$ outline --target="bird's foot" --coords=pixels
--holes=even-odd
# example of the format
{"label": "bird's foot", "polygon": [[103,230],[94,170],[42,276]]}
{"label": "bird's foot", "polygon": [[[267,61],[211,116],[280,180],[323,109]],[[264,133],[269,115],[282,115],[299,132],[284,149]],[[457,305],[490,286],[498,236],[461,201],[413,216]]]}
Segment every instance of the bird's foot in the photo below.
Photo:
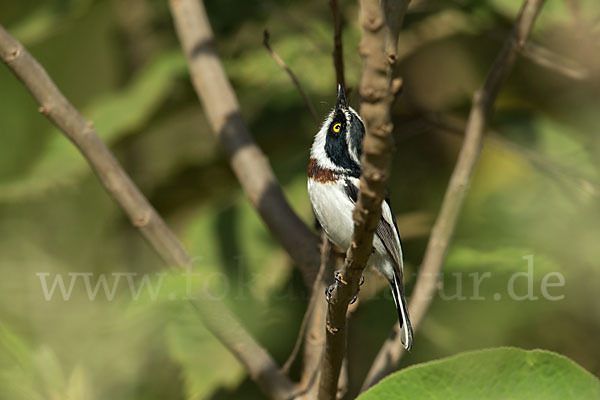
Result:
{"label": "bird's foot", "polygon": [[364,275],[361,275],[361,277],[359,283],[358,291],[356,296],[351,300],[349,304],[351,305],[355,303],[357,300],[359,290],[360,292],[360,287],[364,284],[365,280]]}
{"label": "bird's foot", "polygon": [[[339,271],[335,271],[334,276],[334,280],[335,280],[334,284],[328,286],[325,290],[326,301],[330,304],[331,296],[336,286],[338,287],[347,283],[342,279],[342,275]],[[364,280],[364,275],[361,275],[361,278],[359,284],[359,291],[361,286],[364,284],[365,278]],[[351,301],[349,304],[353,304],[357,301],[357,296],[355,296]]]}
{"label": "bird's foot", "polygon": [[335,284],[328,286],[325,290],[326,300],[328,304],[330,304],[331,294],[333,293],[334,287],[335,289],[336,284]]}
{"label": "bird's foot", "polygon": [[338,287],[342,285],[345,285],[346,283],[342,278],[340,271],[335,271],[334,276],[334,283],[325,289],[326,300],[328,304],[329,302],[330,304],[331,296],[336,286]]}

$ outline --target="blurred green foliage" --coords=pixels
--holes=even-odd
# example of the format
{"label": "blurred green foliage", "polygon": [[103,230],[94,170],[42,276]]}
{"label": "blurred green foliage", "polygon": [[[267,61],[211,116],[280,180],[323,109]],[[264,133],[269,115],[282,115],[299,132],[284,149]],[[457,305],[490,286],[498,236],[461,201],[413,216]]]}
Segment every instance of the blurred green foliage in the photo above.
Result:
{"label": "blurred green foliage", "polygon": [[[300,276],[245,198],[213,136],[190,82],[164,0],[0,0],[0,23],[26,45],[73,104],[91,120],[138,185],[181,238],[195,261],[193,279],[169,272],[109,198],[74,147],[38,111],[33,99],[5,67],[0,67],[0,213],[0,399],[198,399],[263,398],[242,367],[205,329],[184,300],[191,288],[222,297],[251,333],[283,364],[293,345],[308,298]],[[497,102],[491,127],[441,278],[442,289],[417,335],[414,351],[403,359],[402,367],[470,350],[504,345],[548,349],[566,356],[600,376],[600,303],[596,299],[600,277],[600,114],[600,6],[596,0],[576,1],[548,0],[534,29],[533,42],[552,52],[553,65],[562,64],[579,74],[574,77],[541,64],[529,53],[519,61]],[[426,230],[411,215],[435,216],[453,166],[473,94],[483,79],[511,25],[521,0],[461,1],[413,1],[399,43],[400,58],[397,73],[404,78],[404,91],[393,108],[397,146],[390,188],[404,242],[409,294],[427,242]],[[320,114],[325,116],[335,100],[330,9],[326,1],[247,0],[206,2],[220,52],[254,136],[266,152],[291,204],[309,225],[313,220],[305,189],[305,170],[312,138],[317,129],[296,89],[262,47],[262,29],[269,28],[273,47],[298,76]],[[375,273],[369,271],[359,307],[351,320],[349,396],[355,396],[378,348],[396,321],[390,296]],[[347,80],[352,89],[350,100],[355,106],[361,68],[357,3],[340,1],[345,22],[343,35]],[[538,299],[517,301],[509,297],[506,286],[514,273],[528,271],[527,256],[533,255],[532,287]],[[58,273],[67,285],[75,278],[70,300],[64,301],[57,286],[51,300],[46,300],[41,281],[51,286]],[[555,302],[542,296],[543,277],[554,271],[564,275],[565,286],[547,288],[552,296],[565,295]],[[83,272],[94,289],[103,273],[115,296],[110,300],[101,285],[93,301],[88,298]],[[526,295],[530,284],[524,275],[514,281],[515,294]],[[487,272],[477,292],[472,280]],[[145,282],[153,285],[157,296],[144,289]],[[131,293],[130,280],[141,293]]]}

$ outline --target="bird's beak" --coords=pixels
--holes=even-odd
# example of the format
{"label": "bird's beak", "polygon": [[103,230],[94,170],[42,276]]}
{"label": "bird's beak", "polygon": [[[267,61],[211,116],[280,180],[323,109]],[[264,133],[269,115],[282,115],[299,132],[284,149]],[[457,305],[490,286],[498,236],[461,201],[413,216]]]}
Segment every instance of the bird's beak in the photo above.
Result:
{"label": "bird's beak", "polygon": [[336,107],[338,109],[342,108],[346,108],[348,107],[346,98],[344,90],[341,84],[338,84],[338,89]]}

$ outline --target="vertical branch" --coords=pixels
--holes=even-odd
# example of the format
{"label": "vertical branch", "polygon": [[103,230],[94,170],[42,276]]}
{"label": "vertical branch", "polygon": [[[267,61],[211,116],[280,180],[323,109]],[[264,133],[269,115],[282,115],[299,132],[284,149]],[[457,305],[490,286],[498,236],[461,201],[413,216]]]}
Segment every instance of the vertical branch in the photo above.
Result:
{"label": "vertical branch", "polygon": [[360,45],[360,51],[363,58],[363,72],[359,91],[362,98],[360,113],[365,124],[366,132],[363,144],[363,154],[361,160],[362,170],[358,200],[354,212],[354,231],[344,264],[338,276],[339,282],[331,293],[326,325],[326,344],[319,386],[319,400],[336,399],[340,371],[345,352],[346,340],[346,316],[349,303],[357,293],[362,272],[372,252],[372,245],[374,233],[381,216],[381,206],[385,192],[385,182],[389,174],[393,144],[390,106],[399,87],[397,83],[392,81],[392,68],[396,60],[396,42],[401,22],[409,1],[391,0],[360,0],[362,39]]}
{"label": "vertical branch", "polygon": [[[465,132],[465,137],[453,172],[448,185],[437,220],[434,225],[425,253],[423,262],[409,306],[414,330],[420,325],[435,294],[439,274],[456,225],[462,204],[481,150],[483,136],[493,105],[502,85],[511,71],[519,52],[523,48],[544,0],[526,0],[515,23],[513,31],[494,62],[482,86],[475,94]],[[363,391],[375,384],[393,369],[404,352],[400,339],[399,329],[396,325],[391,336],[382,347],[373,364],[363,385]]]}
{"label": "vertical branch", "polygon": [[333,38],[334,40],[333,61],[336,74],[336,80],[338,84],[342,85],[343,89],[346,90],[346,86],[344,72],[343,50],[342,33],[342,22],[341,13],[338,7],[337,0],[329,0],[329,3],[333,18],[334,28],[334,34]]}

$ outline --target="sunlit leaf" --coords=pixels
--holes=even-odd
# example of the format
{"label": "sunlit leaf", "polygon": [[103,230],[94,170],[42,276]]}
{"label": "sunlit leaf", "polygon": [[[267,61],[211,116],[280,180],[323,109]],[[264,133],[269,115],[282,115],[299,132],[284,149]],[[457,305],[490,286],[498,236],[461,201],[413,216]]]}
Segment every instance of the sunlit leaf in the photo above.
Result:
{"label": "sunlit leaf", "polygon": [[474,399],[503,400],[507,399],[518,400],[532,400],[595,399],[600,398],[600,381],[588,372],[567,358],[551,352],[540,350],[527,351],[514,348],[495,349],[463,353],[453,357],[422,364],[407,368],[390,376],[359,397],[360,400],[392,399],[463,400]]}

